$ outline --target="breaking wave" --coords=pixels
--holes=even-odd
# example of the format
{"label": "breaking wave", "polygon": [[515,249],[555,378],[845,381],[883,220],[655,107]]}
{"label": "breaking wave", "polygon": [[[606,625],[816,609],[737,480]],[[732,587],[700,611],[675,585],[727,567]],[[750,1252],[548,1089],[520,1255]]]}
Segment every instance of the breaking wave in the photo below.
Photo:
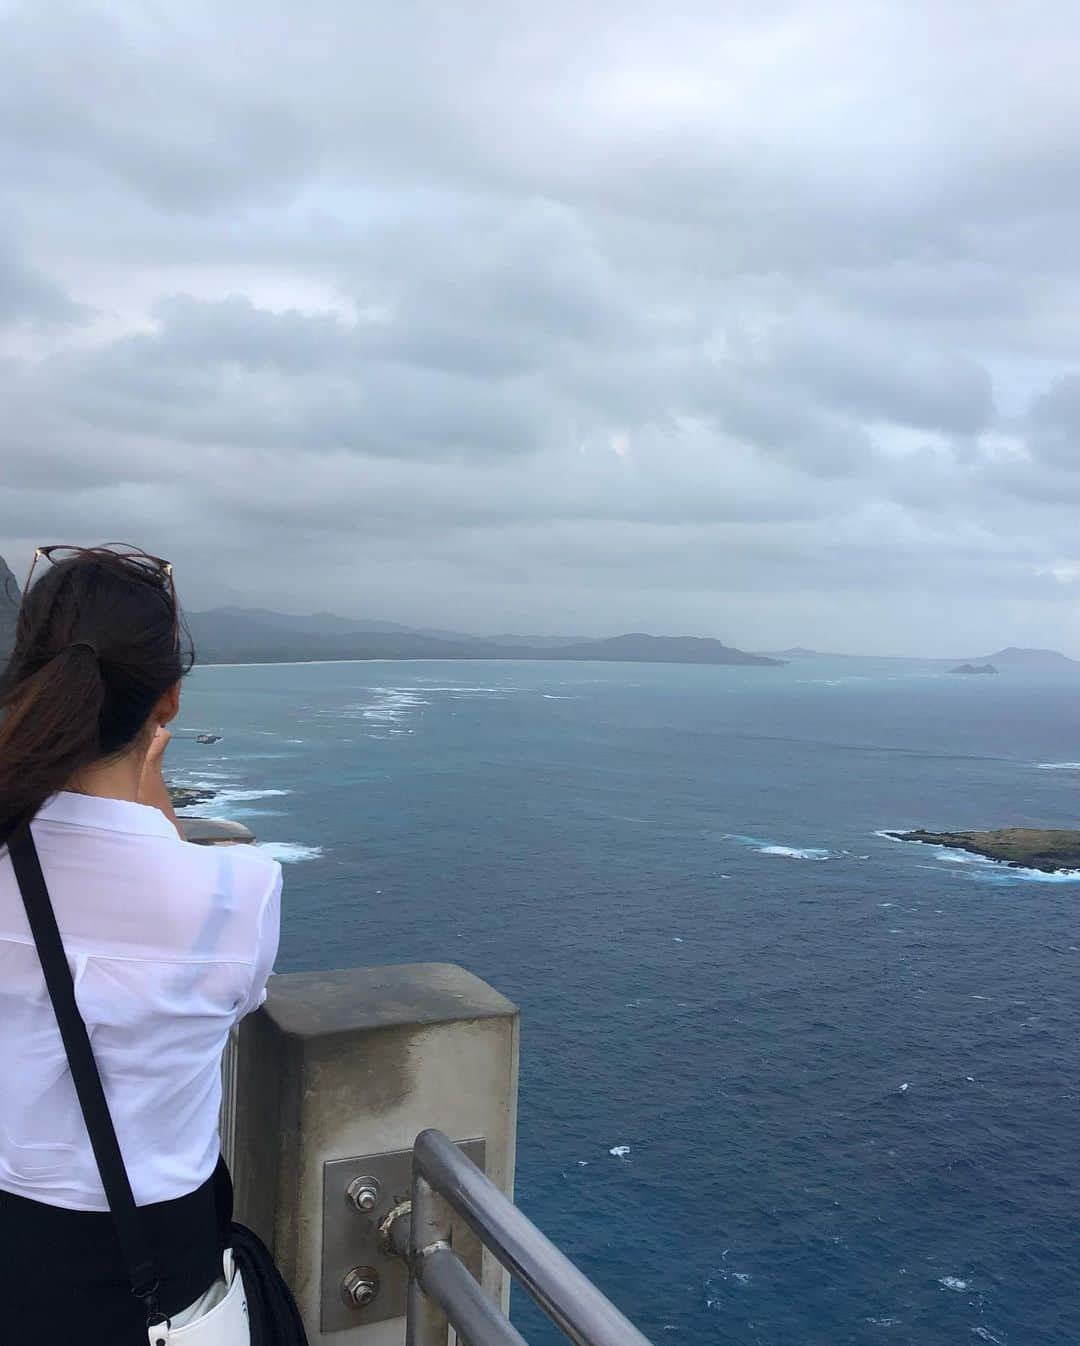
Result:
{"label": "breaking wave", "polygon": [[296,863],[316,859],[322,856],[324,852],[322,847],[288,842],[265,842],[259,844],[259,848],[275,859],[282,863]]}
{"label": "breaking wave", "polygon": [[866,859],[866,856],[857,856],[847,850],[822,847],[807,847],[793,846],[741,834],[724,834],[726,839],[737,841],[760,854],[790,859],[818,862],[847,859]]}

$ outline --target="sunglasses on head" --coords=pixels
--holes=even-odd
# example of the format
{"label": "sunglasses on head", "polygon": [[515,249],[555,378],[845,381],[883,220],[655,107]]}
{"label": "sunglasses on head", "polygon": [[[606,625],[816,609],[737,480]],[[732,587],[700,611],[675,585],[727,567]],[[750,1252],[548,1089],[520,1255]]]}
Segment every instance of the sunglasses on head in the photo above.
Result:
{"label": "sunglasses on head", "polygon": [[178,625],[179,617],[172,563],[124,544],[109,544],[99,547],[81,547],[62,544],[55,544],[36,548],[30,569],[23,587],[23,598],[28,593],[39,560],[55,565],[81,557],[101,557],[106,555],[119,560],[146,579],[167,589],[174,617],[174,625]]}

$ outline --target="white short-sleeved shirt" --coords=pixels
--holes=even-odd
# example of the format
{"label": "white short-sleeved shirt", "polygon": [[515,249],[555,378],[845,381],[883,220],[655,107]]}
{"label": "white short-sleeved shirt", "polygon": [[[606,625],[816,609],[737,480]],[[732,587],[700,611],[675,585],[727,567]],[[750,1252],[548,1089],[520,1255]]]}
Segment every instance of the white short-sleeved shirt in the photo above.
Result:
{"label": "white short-sleeved shirt", "polygon": [[[177,1198],[194,1190],[212,1175],[219,1153],[220,1059],[230,1028],[261,1002],[278,947],[281,866],[253,846],[199,846],[184,842],[160,810],[130,802],[62,792],[46,803],[31,827],[136,1201],[139,1205]],[[0,849],[0,1189],[29,1199],[75,1210],[103,1211],[108,1209],[7,848]]]}

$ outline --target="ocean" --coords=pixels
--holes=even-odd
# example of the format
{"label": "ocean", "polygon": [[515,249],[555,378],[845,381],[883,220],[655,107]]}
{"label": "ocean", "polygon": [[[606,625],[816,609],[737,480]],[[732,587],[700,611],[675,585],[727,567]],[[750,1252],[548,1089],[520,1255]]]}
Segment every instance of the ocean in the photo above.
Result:
{"label": "ocean", "polygon": [[[222,792],[200,811],[243,819],[287,866],[280,971],[432,959],[462,963],[522,1006],[518,1203],[656,1343],[803,1346],[871,1344],[1073,1346],[1080,1340],[1080,1048],[1080,875],[1044,876],[882,836],[884,829],[1076,825],[1080,769],[1080,677],[1022,671],[965,679],[916,662],[807,659],[779,668],[591,664],[386,662],[200,667],[189,679],[170,759],[172,778]],[[517,1290],[513,1316],[533,1346],[564,1340]],[[213,746],[184,737],[202,729],[223,735]]]}

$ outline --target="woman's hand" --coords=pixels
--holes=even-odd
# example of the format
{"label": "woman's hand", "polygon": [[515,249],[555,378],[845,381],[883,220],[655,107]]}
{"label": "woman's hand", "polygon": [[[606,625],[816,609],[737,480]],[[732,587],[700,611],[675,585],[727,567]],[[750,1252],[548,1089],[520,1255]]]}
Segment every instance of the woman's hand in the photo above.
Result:
{"label": "woman's hand", "polygon": [[163,760],[166,749],[171,739],[171,735],[164,725],[158,725],[143,763],[138,793],[138,802],[157,808],[172,822],[179,834],[183,835],[175,814],[163,775]]}
{"label": "woman's hand", "polygon": [[165,752],[171,739],[171,732],[163,725],[159,725],[156,729],[145,759],[143,767],[143,776],[152,771],[161,772],[163,768],[163,760]]}

